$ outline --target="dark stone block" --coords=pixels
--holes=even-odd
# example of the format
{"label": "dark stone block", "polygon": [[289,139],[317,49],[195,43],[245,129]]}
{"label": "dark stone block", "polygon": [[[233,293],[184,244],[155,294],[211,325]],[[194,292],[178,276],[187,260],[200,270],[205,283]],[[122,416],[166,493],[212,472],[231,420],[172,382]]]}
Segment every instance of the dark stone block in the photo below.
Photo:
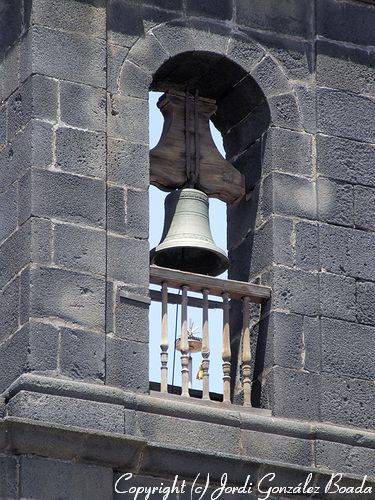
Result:
{"label": "dark stone block", "polygon": [[316,112],[316,90],[314,86],[304,85],[297,83],[293,85],[297,96],[300,111],[302,128],[309,133],[315,133],[317,129]]}
{"label": "dark stone block", "polygon": [[374,306],[375,302],[375,283],[371,282],[357,282],[357,317],[359,322],[368,324],[375,325],[375,310]]}
{"label": "dark stone block", "polygon": [[270,272],[262,274],[262,284],[271,286],[273,291],[272,300],[272,307],[279,308],[300,314],[317,315],[319,311],[319,294],[318,277],[317,273],[312,273],[290,268],[274,266]]}
{"label": "dark stone block", "polygon": [[104,329],[105,289],[104,279],[99,278],[61,269],[38,268],[31,271],[31,314],[36,317],[59,317],[65,320],[85,326],[89,328]]}
{"label": "dark stone block", "polygon": [[[0,100],[5,101],[19,86],[19,63],[20,43],[15,44],[6,51],[1,53],[0,58]],[[3,15],[0,22],[4,20],[4,16]]]}
{"label": "dark stone block", "polygon": [[346,182],[364,184],[375,187],[375,180],[372,166],[375,161],[375,146],[351,140],[336,137],[324,136],[319,134],[317,137],[317,164],[318,172],[328,177],[340,180]]}
{"label": "dark stone block", "polygon": [[[375,451],[370,448],[359,446],[353,446],[341,443],[318,440],[316,442],[316,461],[317,467],[329,469],[333,471],[340,471],[341,474],[349,473],[350,474],[359,474],[367,476],[374,473],[375,469],[374,465],[375,461]],[[344,478],[338,483],[342,486],[349,486],[351,480]],[[371,500],[371,497],[364,493],[360,493],[362,499],[366,499]],[[355,482],[353,479],[351,485],[358,488],[362,481]],[[326,495],[331,497],[336,488],[332,483],[331,492]],[[371,484],[366,481],[365,487]],[[332,497],[339,498],[343,494]],[[337,475],[333,482],[338,479]],[[324,484],[327,485],[327,479]]]}
{"label": "dark stone block", "polygon": [[108,181],[112,182],[118,185],[146,189],[149,184],[149,149],[147,144],[137,144],[120,140],[109,138],[108,143]]}
{"label": "dark stone block", "polygon": [[356,321],[356,283],[353,278],[327,273],[319,273],[320,301],[321,314],[324,316],[352,321]]}
{"label": "dark stone block", "polygon": [[105,188],[104,183],[98,180],[76,176],[65,173],[37,170],[32,170],[31,177],[31,188],[33,193],[32,200],[32,215],[40,217],[45,217],[56,218],[64,221],[71,222],[80,223],[102,227],[105,222]]}
{"label": "dark stone block", "polygon": [[54,29],[71,31],[79,33],[86,33],[96,37],[105,38],[106,21],[105,14],[105,9],[103,0],[78,1],[72,0],[25,0],[25,7],[29,15],[29,24],[39,24]]}
{"label": "dark stone block", "polygon": [[145,286],[148,284],[148,264],[149,260],[148,243],[146,240],[142,240],[113,236],[109,236],[107,241],[108,249],[108,276],[114,279],[130,284],[130,283]]}
{"label": "dark stone block", "polygon": [[[299,369],[303,368],[303,344],[302,329],[303,317],[295,314],[289,314],[273,311],[270,316],[267,337],[272,335],[272,345],[266,346],[266,355],[273,354],[273,361],[272,365],[277,365],[285,367]],[[270,347],[270,353],[268,352]]]}
{"label": "dark stone block", "polygon": [[0,339],[3,340],[7,338],[19,328],[19,304],[20,300],[19,293],[19,278],[15,278],[14,280],[0,291]]}
{"label": "dark stone block", "polygon": [[148,191],[137,191],[129,189],[127,191],[126,215],[127,235],[139,238],[148,238],[149,230],[149,198]]}
{"label": "dark stone block", "polygon": [[[290,463],[307,466],[313,464],[313,455],[312,442],[308,440],[300,439],[292,437],[273,434],[262,433],[249,430],[242,430],[241,433],[242,440],[246,455],[257,459],[261,461],[268,461]],[[266,489],[264,480],[262,489]]]}
{"label": "dark stone block", "polygon": [[59,338],[60,334],[59,329],[53,325],[31,321],[29,325],[29,335],[28,358],[28,366],[31,371],[53,371],[57,370],[60,342]]}
{"label": "dark stone block", "polygon": [[31,119],[36,118],[55,122],[57,118],[58,96],[58,90],[57,83],[54,79],[47,78],[41,75],[32,75],[10,98],[8,102],[8,111],[7,120],[8,138],[13,138],[16,133],[28,123]]}
{"label": "dark stone block", "polygon": [[39,262],[37,263],[47,264],[52,261],[52,241],[53,237],[52,232],[52,224],[50,220],[48,220],[32,217],[30,221],[31,225],[31,261],[34,263]]}
{"label": "dark stone block", "polygon": [[37,421],[48,422],[65,425],[111,432],[117,432],[122,434],[124,431],[124,409],[119,405],[60,396],[47,394],[35,393],[25,391],[21,391],[8,402],[7,408],[9,415],[18,417],[31,419]]}
{"label": "dark stone block", "polygon": [[142,342],[148,342],[149,334],[149,304],[138,303],[120,297],[118,293],[115,308],[115,336],[121,339]]}
{"label": "dark stone block", "polygon": [[15,185],[11,185],[4,193],[0,194],[0,243],[7,238],[16,230],[17,226],[17,212],[18,208],[17,197],[17,188]]}
{"label": "dark stone block", "polygon": [[88,497],[93,500],[102,500],[108,498],[108,492],[112,492],[112,469],[108,467],[49,459],[33,456],[22,456],[21,460],[20,477],[21,475],[20,493],[23,498],[42,498],[46,500],[52,500],[56,498],[62,498],[69,499],[73,497],[77,500],[83,500]]}
{"label": "dark stone block", "polygon": [[0,361],[2,369],[0,372],[0,389],[2,392],[23,373],[28,370],[27,366],[28,332],[28,327],[24,327],[18,331],[11,337],[0,344]]}
{"label": "dark stone block", "polygon": [[373,45],[373,39],[372,32],[375,21],[375,11],[371,5],[367,5],[362,2],[354,2],[331,0],[319,0],[316,4],[317,14],[317,28],[318,34],[327,38],[335,40],[341,40],[345,42],[366,45]]}
{"label": "dark stone block", "polygon": [[354,377],[372,380],[375,375],[375,361],[372,350],[373,340],[375,333],[375,328],[358,324],[335,320],[322,318],[321,322],[322,342],[322,361],[325,372],[334,373],[341,376]]}
{"label": "dark stone block", "polygon": [[152,80],[151,74],[146,72],[140,67],[128,60],[126,60],[121,67],[118,77],[118,92],[130,96],[144,99],[148,99],[149,87]]}
{"label": "dark stone block", "polygon": [[277,128],[270,128],[267,134],[265,141],[263,163],[263,173],[276,170],[292,174],[298,174],[308,176],[312,176],[312,162],[311,158],[312,152],[312,136],[305,133],[301,133],[285,129]]}
{"label": "dark stone block", "polygon": [[109,186],[107,189],[107,221],[108,227],[111,232],[116,232],[122,234],[126,234],[127,230],[126,217],[126,191],[121,187],[117,187]]}
{"label": "dark stone block", "polygon": [[375,113],[375,101],[367,97],[330,89],[318,89],[317,98],[317,110],[318,130],[326,134],[335,135],[366,142],[375,142],[375,125],[372,118]]}
{"label": "dark stone block", "polygon": [[252,70],[251,75],[256,81],[265,95],[269,98],[270,96],[283,94],[289,92],[290,86],[287,78],[280,68],[270,56],[265,56],[256,67]]}
{"label": "dark stone block", "polygon": [[100,382],[104,381],[105,361],[105,335],[87,331],[64,328],[61,331],[60,364],[60,370],[63,375],[75,379]]}
{"label": "dark stone block", "polygon": [[232,18],[233,4],[232,0],[206,0],[204,3],[199,0],[187,0],[186,9],[187,14],[198,17],[208,17],[221,19],[228,20]]}
{"label": "dark stone block", "polygon": [[302,326],[304,348],[303,363],[306,371],[319,373],[321,369],[321,337],[320,318],[304,316],[303,319],[303,328]]}
{"label": "dark stone block", "polygon": [[60,97],[61,119],[65,124],[81,128],[98,131],[105,131],[106,127],[106,93],[104,90],[90,86],[67,82],[60,82]]}
{"label": "dark stone block", "polygon": [[[322,376],[321,393],[321,416],[322,420],[346,426],[354,426],[367,429],[373,429],[375,426],[375,415],[373,411],[375,403],[375,389],[373,381],[364,380],[353,378],[349,376],[339,376],[331,374],[325,374]],[[352,337],[349,342],[352,343]]]}
{"label": "dark stone block", "polygon": [[39,26],[35,26],[29,29],[21,48],[21,80],[25,79],[31,74],[36,73],[74,82],[83,83],[99,87],[105,87],[105,63],[106,57],[105,40],[88,37],[84,37],[80,34],[76,34],[54,30]]}
{"label": "dark stone block", "polygon": [[124,389],[148,393],[149,387],[149,348],[148,343],[138,342],[128,340],[124,341],[115,337],[107,337],[106,364],[106,384],[113,385]]}
{"label": "dark stone block", "polygon": [[296,418],[312,420],[320,420],[320,375],[312,373],[284,368],[277,366],[273,368],[274,402],[273,414],[276,416],[281,416],[289,418]]}
{"label": "dark stone block", "polygon": [[94,230],[84,228],[71,225],[63,225],[57,224],[54,230],[54,261],[59,265],[69,269],[96,274],[105,274],[105,261],[106,235],[104,231]]}
{"label": "dark stone block", "polygon": [[148,105],[147,101],[131,97],[125,97],[118,94],[109,98],[108,105],[108,132],[110,136],[121,139],[137,143],[148,144]]}
{"label": "dark stone block", "polygon": [[4,0],[1,6],[0,29],[0,50],[2,51],[14,44],[14,43],[21,34],[22,28],[22,12],[23,4],[22,0]]}
{"label": "dark stone block", "polygon": [[263,192],[262,207],[263,215],[266,217],[272,213],[295,216],[312,219],[315,219],[317,210],[316,203],[316,192],[315,183],[305,178],[279,173],[272,173],[265,178],[263,185]]}
{"label": "dark stone block", "polygon": [[311,37],[313,33],[313,5],[307,0],[281,0],[276,3],[271,0],[254,0],[250,3],[246,0],[236,0],[237,17],[236,19],[238,24],[260,29],[279,32],[291,35],[295,35],[307,38]]}
{"label": "dark stone block", "polygon": [[375,230],[375,189],[363,186],[354,186],[354,217],[355,227],[360,229],[369,230]]}
{"label": "dark stone block", "polygon": [[239,33],[233,34],[231,36],[228,46],[227,52],[227,56],[236,63],[242,67],[245,71],[250,72],[253,67],[261,60],[265,53],[263,48],[255,42],[249,37]]}
{"label": "dark stone block", "polygon": [[320,260],[322,268],[327,271],[337,274],[342,274],[363,279],[375,279],[375,269],[374,265],[375,259],[375,234],[352,229],[335,226],[322,225],[319,229],[320,255]]}
{"label": "dark stone block", "polygon": [[7,283],[30,262],[30,250],[31,230],[30,223],[25,223],[6,240],[0,247],[0,267],[1,271],[0,278],[0,290]]}
{"label": "dark stone block", "polygon": [[353,185],[340,183],[321,177],[319,177],[317,181],[318,213],[319,220],[326,222],[335,224],[353,226],[354,222],[353,189]]}
{"label": "dark stone block", "polygon": [[8,499],[16,498],[17,494],[17,467],[18,465],[16,457],[6,456],[0,456],[0,498]]}
{"label": "dark stone block", "polygon": [[365,94],[375,94],[375,78],[373,73],[373,69],[375,65],[375,52],[347,46],[323,40],[318,40],[317,45],[317,81],[320,86],[328,87]]}
{"label": "dark stone block", "polygon": [[70,173],[100,178],[105,178],[106,150],[106,143],[104,134],[69,128],[58,128],[56,132],[56,158],[58,166],[64,171],[70,172]]}
{"label": "dark stone block", "polygon": [[304,270],[316,271],[320,269],[319,260],[319,241],[318,237],[319,233],[317,224],[303,221],[300,221],[295,224],[295,239],[294,243],[295,257],[295,266]]}

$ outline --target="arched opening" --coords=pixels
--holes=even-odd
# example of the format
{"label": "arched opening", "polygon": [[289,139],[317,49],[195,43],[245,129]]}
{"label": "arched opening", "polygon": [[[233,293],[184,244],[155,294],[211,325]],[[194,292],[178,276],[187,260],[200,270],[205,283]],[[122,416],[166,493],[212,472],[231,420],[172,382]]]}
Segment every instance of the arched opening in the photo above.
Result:
{"label": "arched opening", "polygon": [[[246,177],[246,195],[240,202],[226,209],[225,204],[219,200],[210,199],[210,223],[215,242],[228,250],[230,261],[228,278],[245,281],[249,280],[251,249],[248,236],[253,229],[256,217],[257,205],[256,194],[261,172],[262,160],[262,143],[265,139],[270,120],[270,111],[264,94],[253,78],[241,67],[224,56],[206,52],[186,52],[171,58],[156,71],[150,87],[151,93],[150,131],[151,147],[156,144],[158,138],[154,131],[161,125],[163,120],[159,110],[153,111],[158,95],[164,92],[188,92],[194,95],[214,100],[218,109],[212,117],[212,129],[214,134],[220,134],[222,141],[221,153]],[[150,186],[150,247],[159,242],[161,234],[164,214],[163,203],[166,193]],[[220,392],[222,387],[221,351],[220,335],[211,344],[210,389],[215,392]],[[233,305],[231,316],[232,372],[236,374],[240,335],[240,306]],[[150,359],[156,358],[159,352],[160,338],[160,309],[150,307]],[[177,359],[169,358],[168,363],[169,383],[180,385],[179,357],[177,353]],[[177,308],[177,314],[169,314],[169,344],[173,345],[175,340],[173,336],[179,321],[179,312]],[[210,324],[213,331],[221,329],[218,311],[210,311]],[[160,377],[159,363],[150,362],[150,381],[157,381]],[[200,324],[200,313],[189,307],[189,316],[196,325]],[[193,380],[192,387],[198,389],[201,385]],[[222,222],[227,219],[227,229]]]}

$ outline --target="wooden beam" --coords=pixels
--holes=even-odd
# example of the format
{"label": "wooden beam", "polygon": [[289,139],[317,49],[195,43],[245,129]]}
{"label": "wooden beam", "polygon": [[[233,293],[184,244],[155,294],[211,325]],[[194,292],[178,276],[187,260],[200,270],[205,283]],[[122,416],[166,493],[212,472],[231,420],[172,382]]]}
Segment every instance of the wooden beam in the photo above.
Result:
{"label": "wooden beam", "polygon": [[[188,306],[193,307],[202,308],[204,304],[204,300],[197,297],[192,297],[188,296]],[[181,304],[181,295],[176,294],[172,293],[168,293],[168,304]],[[149,294],[152,301],[161,302],[162,300],[162,295],[160,291],[150,289]],[[208,303],[208,309],[223,309],[223,303],[219,301],[210,300]]]}
{"label": "wooden beam", "polygon": [[188,286],[189,291],[200,292],[204,289],[208,289],[211,295],[222,296],[223,293],[228,293],[232,299],[236,299],[240,300],[244,297],[249,297],[253,303],[261,303],[265,300],[269,299],[271,295],[271,290],[269,287],[233,280],[228,280],[192,273],[165,268],[152,265],[150,267],[150,283],[161,285],[164,281],[167,282],[169,287],[179,289],[183,286]]}

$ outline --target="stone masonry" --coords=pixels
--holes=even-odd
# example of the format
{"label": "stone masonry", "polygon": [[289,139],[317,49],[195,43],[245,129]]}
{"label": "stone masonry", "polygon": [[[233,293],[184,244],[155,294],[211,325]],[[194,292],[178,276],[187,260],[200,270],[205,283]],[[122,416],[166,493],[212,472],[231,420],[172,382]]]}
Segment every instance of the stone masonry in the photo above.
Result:
{"label": "stone masonry", "polygon": [[[192,481],[204,462],[216,482],[225,471],[240,485],[249,472],[255,480],[271,469],[287,481],[301,482],[311,470],[317,486],[332,472],[341,472],[356,485],[366,473],[375,484],[375,75],[375,4],[371,1],[337,0],[0,0],[0,394],[0,498],[79,499],[131,498],[114,494],[113,483],[121,472],[133,471],[139,484],[171,480],[176,472]],[[147,297],[149,256],[148,233],[148,92],[187,88],[218,101],[218,110],[213,121],[222,134],[227,157],[246,177],[246,197],[228,211],[229,277],[272,286],[272,298],[253,325],[253,411],[215,409],[149,396],[148,307],[119,297],[122,289]],[[237,307],[232,304],[232,352],[239,348]]]}

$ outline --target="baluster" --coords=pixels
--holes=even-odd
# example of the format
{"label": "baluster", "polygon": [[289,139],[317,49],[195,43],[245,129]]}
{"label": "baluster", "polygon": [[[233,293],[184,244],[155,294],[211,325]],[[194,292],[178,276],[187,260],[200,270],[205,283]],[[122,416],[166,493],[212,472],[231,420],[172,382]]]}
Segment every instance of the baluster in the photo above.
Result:
{"label": "baluster", "polygon": [[243,384],[244,402],[244,406],[251,406],[251,385],[250,372],[251,374],[250,366],[251,356],[250,335],[250,331],[249,327],[250,317],[249,311],[250,305],[250,297],[243,297],[243,314],[242,337],[242,372]]}
{"label": "baluster", "polygon": [[183,285],[182,290],[181,313],[181,360],[182,370],[181,368],[182,376],[182,396],[186,396],[189,397],[189,349],[188,338],[187,315],[188,298],[187,295],[188,287]]}
{"label": "baluster", "polygon": [[202,333],[203,331],[202,340],[202,359],[203,381],[203,390],[202,397],[205,401],[210,399],[209,392],[209,363],[210,365],[209,357],[210,353],[209,344],[209,331],[208,316],[209,306],[208,295],[209,291],[205,288],[202,292],[203,298]]}
{"label": "baluster", "polygon": [[231,362],[230,333],[229,324],[229,293],[222,293],[223,301],[223,343],[222,356],[223,364],[222,362],[223,372],[223,403],[230,403],[230,384],[231,376],[230,378]]}
{"label": "baluster", "polygon": [[163,281],[161,290],[162,294],[162,309],[161,332],[161,392],[166,394],[168,391],[168,284]]}

